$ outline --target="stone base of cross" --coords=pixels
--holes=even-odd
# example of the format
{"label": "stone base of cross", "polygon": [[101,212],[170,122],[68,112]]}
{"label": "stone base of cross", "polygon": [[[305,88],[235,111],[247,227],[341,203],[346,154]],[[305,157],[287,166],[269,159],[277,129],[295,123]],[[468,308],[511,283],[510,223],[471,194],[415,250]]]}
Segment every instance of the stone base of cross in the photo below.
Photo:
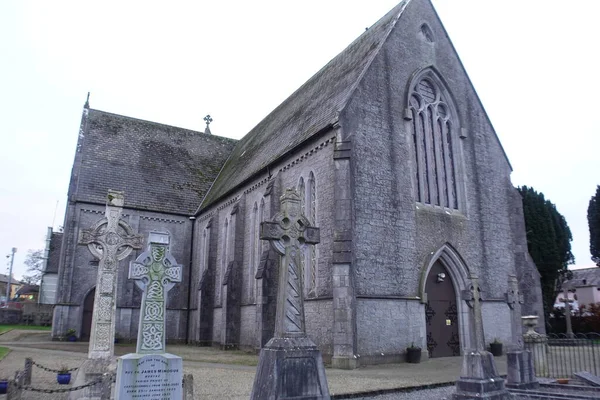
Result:
{"label": "stone base of cross", "polygon": [[471,327],[471,349],[465,350],[463,357],[463,364],[460,378],[456,383],[456,393],[453,394],[452,400],[473,399],[478,399],[501,400],[514,399],[513,395],[509,393],[505,386],[505,381],[499,374],[497,370],[493,355],[485,349],[480,293],[477,275],[471,274],[472,309],[471,310],[472,314],[470,323]]}
{"label": "stone base of cross", "polygon": [[301,246],[319,243],[319,229],[312,226],[310,222],[302,213],[300,197],[295,189],[287,189],[281,198],[281,211],[269,222],[261,223],[261,240],[268,240],[280,256],[278,291],[275,332],[274,336],[261,351],[259,362],[251,396],[252,400],[267,399],[282,399],[286,398],[320,400],[330,399],[329,391],[321,353],[315,344],[306,336],[302,279],[300,268]]}

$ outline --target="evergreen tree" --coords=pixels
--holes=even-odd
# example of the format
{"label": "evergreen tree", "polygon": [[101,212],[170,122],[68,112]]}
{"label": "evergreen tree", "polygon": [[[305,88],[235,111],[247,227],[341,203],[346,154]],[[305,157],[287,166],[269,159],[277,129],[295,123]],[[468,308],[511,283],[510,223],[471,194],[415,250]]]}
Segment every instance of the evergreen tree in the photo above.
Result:
{"label": "evergreen tree", "polygon": [[572,235],[564,217],[558,212],[554,204],[545,198],[543,193],[538,193],[534,189],[524,186],[518,189],[522,197],[529,253],[537,267],[541,277],[541,281],[544,310],[547,321],[549,313],[553,310],[554,302],[564,280],[569,278],[568,264],[574,264],[574,257],[571,251]]}
{"label": "evergreen tree", "polygon": [[591,258],[600,268],[600,185],[597,187],[595,195],[591,197],[588,208],[587,214],[590,236],[590,248]]}

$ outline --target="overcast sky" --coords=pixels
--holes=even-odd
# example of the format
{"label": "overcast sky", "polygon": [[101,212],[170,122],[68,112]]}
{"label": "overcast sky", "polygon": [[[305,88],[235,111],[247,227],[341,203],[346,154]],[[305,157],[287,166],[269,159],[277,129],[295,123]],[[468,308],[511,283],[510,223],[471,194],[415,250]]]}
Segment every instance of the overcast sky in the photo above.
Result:
{"label": "overcast sky", "polygon": [[[0,0],[0,129],[2,154],[0,158],[0,255],[9,254],[12,247],[18,247],[13,270],[18,278],[26,272],[23,262],[27,250],[44,248],[46,227],[63,225],[66,196],[83,104],[89,90],[91,108],[196,130],[204,130],[203,117],[210,112],[214,120],[211,126],[213,134],[235,138],[242,137],[274,108],[365,30],[396,5],[398,0],[215,1],[47,1]],[[598,66],[600,1],[592,0],[552,1],[516,0],[432,0],[493,123],[513,167],[512,181],[516,185],[529,185],[546,195],[566,218],[574,237],[572,245],[577,267],[591,267],[586,213],[588,202],[600,180],[600,117]],[[7,273],[6,265],[1,264],[0,273]]]}

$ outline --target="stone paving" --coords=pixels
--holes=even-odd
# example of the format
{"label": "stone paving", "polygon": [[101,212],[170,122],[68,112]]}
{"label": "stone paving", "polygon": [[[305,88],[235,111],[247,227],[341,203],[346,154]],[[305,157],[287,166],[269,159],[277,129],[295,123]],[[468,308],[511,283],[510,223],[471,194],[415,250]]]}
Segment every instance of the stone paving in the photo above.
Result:
{"label": "stone paving", "polygon": [[[168,352],[181,356],[184,360],[184,372],[194,374],[194,389],[195,397],[200,399],[248,399],[251,391],[258,359],[257,355],[234,351],[221,351],[211,348],[174,345],[166,347]],[[432,359],[418,364],[392,364],[364,367],[354,370],[342,370],[325,368],[331,394],[348,394],[415,386],[455,381],[460,373],[462,358],[458,357]],[[63,363],[73,368],[87,357],[87,343],[53,342],[49,340],[49,334],[31,331],[12,331],[0,336],[0,345],[13,349],[0,363],[0,375],[11,375],[18,369],[22,369],[25,358],[30,356],[36,362],[54,369]],[[56,383],[56,375],[33,366],[32,386],[44,388],[63,388]],[[66,395],[53,394],[49,395],[30,392],[26,392],[22,400],[66,399]],[[136,351],[134,345],[116,345],[115,350],[118,355]],[[501,375],[507,371],[505,357],[495,358]],[[405,395],[387,395],[383,398],[411,398]],[[449,391],[440,389],[433,398]],[[0,395],[0,400],[6,396]]]}

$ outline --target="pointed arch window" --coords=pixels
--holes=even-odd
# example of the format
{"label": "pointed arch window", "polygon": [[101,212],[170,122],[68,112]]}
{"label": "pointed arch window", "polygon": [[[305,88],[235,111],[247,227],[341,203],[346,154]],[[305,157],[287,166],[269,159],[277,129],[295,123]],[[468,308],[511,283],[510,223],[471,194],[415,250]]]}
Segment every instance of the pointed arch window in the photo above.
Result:
{"label": "pointed arch window", "polygon": [[227,268],[228,260],[228,253],[229,231],[229,222],[227,218],[224,223],[223,238],[223,243],[221,259],[221,270],[220,277],[221,283],[218,287],[219,296],[222,291],[221,289],[224,282],[224,276]]}
{"label": "pointed arch window", "polygon": [[[311,171],[309,175],[306,196],[306,214],[310,222],[314,226],[319,226],[316,220],[317,216],[317,204],[316,181],[313,171]],[[306,285],[309,292],[315,292],[317,281],[316,277],[317,275],[317,245],[308,246],[307,265],[307,275],[306,280],[308,284]]]}
{"label": "pointed arch window", "polygon": [[455,106],[441,78],[433,69],[427,68],[416,75],[409,86],[407,118],[411,120],[411,124],[414,149],[414,164],[416,200],[423,203],[455,209],[459,208],[457,180],[456,138],[459,127]]}
{"label": "pointed arch window", "polygon": [[256,255],[258,251],[259,232],[258,231],[258,206],[255,201],[253,208],[251,216],[250,248],[250,254],[248,270],[248,293],[249,299],[252,299],[254,295],[254,279],[256,267],[257,259]]}
{"label": "pointed arch window", "polygon": [[[306,211],[306,189],[304,179],[303,177],[300,177],[298,184],[298,193],[301,200],[301,209],[304,214],[308,215]],[[306,292],[308,285],[306,275],[306,271],[307,259],[306,250],[305,247],[302,251],[302,255],[300,258],[300,273],[303,280],[303,285]]]}

